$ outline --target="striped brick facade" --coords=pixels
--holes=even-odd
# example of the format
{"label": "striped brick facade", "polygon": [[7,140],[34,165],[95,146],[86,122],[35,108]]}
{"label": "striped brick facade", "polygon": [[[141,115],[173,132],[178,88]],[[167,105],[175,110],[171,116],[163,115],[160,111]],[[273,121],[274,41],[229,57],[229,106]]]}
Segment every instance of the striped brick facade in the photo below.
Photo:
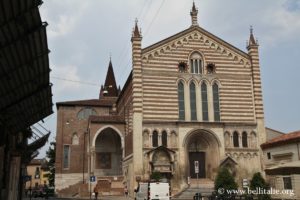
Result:
{"label": "striped brick facade", "polygon": [[[112,179],[117,176],[116,188],[110,188],[118,191],[121,183],[126,185],[131,196],[139,181],[148,181],[154,171],[158,171],[171,182],[173,194],[182,191],[188,187],[188,179],[194,183],[195,174],[193,170],[194,161],[198,161],[202,168],[200,176],[200,187],[211,187],[219,168],[223,166],[229,167],[234,173],[236,181],[241,184],[242,179],[250,179],[255,172],[261,171],[262,160],[260,146],[266,139],[264,120],[260,71],[258,45],[251,31],[248,47],[248,52],[244,52],[202,28],[198,25],[197,16],[198,12],[194,4],[191,13],[192,25],[187,29],[152,45],[142,49],[142,36],[136,21],[131,40],[132,44],[132,70],[122,90],[118,91],[114,78],[111,61],[109,67],[106,84],[101,87],[99,100],[82,101],[59,103],[60,108],[58,118],[58,147],[56,164],[60,171],[56,176],[62,180],[72,172],[76,181],[80,181],[81,177],[86,178],[90,174],[94,174],[99,180]],[[63,108],[71,105],[77,107],[97,107],[97,116],[90,116],[85,119],[86,133],[82,132],[79,138],[86,137],[86,143],[82,144],[81,149],[87,144],[87,151],[82,154],[82,168],[76,167],[64,170],[60,167],[63,162],[63,145],[68,144],[70,135],[66,134],[68,127],[75,131],[76,127],[83,122],[76,119],[76,113]],[[115,138],[114,144],[119,144],[116,159],[120,166],[106,165],[116,170],[121,168],[122,172],[113,174],[112,170],[99,168],[101,161],[98,155],[108,153],[114,156],[113,152],[106,152],[100,147],[102,134],[107,136],[110,132]],[[201,57],[202,73],[192,73],[191,57],[196,54]],[[66,125],[67,120],[73,119],[75,124],[74,126]],[[181,110],[185,117],[180,118],[179,105],[181,101]],[[179,94],[179,83],[183,85],[183,93]],[[66,116],[66,121],[60,122],[61,116]],[[206,93],[201,88],[204,83],[206,87]],[[61,181],[60,185],[62,189],[65,183]],[[75,148],[71,145],[71,155]],[[183,62],[184,70],[179,68]],[[86,166],[84,160],[89,160]],[[195,90],[191,89],[192,84]],[[118,93],[116,96],[113,91]]]}
{"label": "striped brick facade", "polygon": [[[124,179],[130,183],[130,188],[134,188],[137,180],[148,180],[155,169],[155,152],[161,151],[163,147],[163,137],[167,138],[166,151],[170,159],[170,178],[173,192],[182,191],[187,185],[188,177],[192,177],[190,156],[193,140],[197,140],[205,146],[205,141],[210,142],[205,150],[199,150],[205,152],[205,180],[213,181],[220,166],[227,165],[228,158],[233,159],[237,166],[231,166],[235,169],[236,181],[240,184],[242,179],[250,179],[253,173],[261,170],[261,152],[258,146],[265,141],[265,134],[258,47],[251,30],[248,52],[244,52],[205,30],[199,26],[196,17],[198,11],[193,7],[191,12],[192,22],[191,27],[170,37],[145,48],[138,49],[141,45],[142,39],[136,23],[134,34],[139,32],[138,37],[132,37],[133,74],[132,78],[133,86],[133,116],[139,116],[133,119],[133,155],[132,159],[127,160],[123,171],[130,171]],[[200,55],[202,60],[203,73],[199,74],[191,73],[190,57],[195,51]],[[179,118],[178,86],[179,81],[184,84],[184,120]],[[213,96],[213,84],[218,84],[219,89],[218,93],[219,97],[220,120],[215,120]],[[207,84],[207,94],[208,120],[203,119],[202,97],[201,88],[202,82]],[[195,85],[196,109],[196,120],[192,119],[190,95],[190,85],[193,81]],[[187,63],[188,70],[183,71],[178,69],[181,62]],[[215,72],[209,73],[208,64],[213,64]],[[142,172],[140,166],[143,162]],[[153,143],[154,139],[158,142]]]}

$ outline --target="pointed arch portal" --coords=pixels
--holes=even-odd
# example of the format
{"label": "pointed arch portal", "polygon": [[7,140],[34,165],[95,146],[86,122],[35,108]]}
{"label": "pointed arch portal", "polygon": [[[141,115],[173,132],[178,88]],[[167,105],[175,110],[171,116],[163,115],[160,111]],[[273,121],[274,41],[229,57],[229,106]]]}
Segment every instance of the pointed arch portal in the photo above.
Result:
{"label": "pointed arch portal", "polygon": [[197,178],[197,174],[195,170],[195,163],[197,163],[199,171],[198,172],[198,178],[208,178],[212,179],[214,175],[213,173],[215,172],[219,165],[219,150],[220,142],[214,134],[210,132],[205,130],[199,129],[200,130],[195,130],[189,133],[185,139],[185,144],[187,159],[187,174],[192,178]]}
{"label": "pointed arch portal", "polygon": [[94,166],[95,172],[97,175],[104,176],[109,176],[122,175],[122,154],[123,148],[122,143],[122,139],[118,132],[114,129],[110,127],[106,127],[106,128],[101,130],[95,137],[94,139],[95,151],[95,157]]}

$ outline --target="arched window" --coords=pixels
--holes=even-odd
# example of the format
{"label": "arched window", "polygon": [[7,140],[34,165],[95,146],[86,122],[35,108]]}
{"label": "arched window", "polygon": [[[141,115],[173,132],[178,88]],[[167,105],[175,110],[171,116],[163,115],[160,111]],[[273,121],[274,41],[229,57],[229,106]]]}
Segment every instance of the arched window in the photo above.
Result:
{"label": "arched window", "polygon": [[190,72],[193,73],[198,74],[202,74],[202,59],[200,54],[196,52],[194,52],[190,57]]}
{"label": "arched window", "polygon": [[203,121],[208,121],[208,106],[207,91],[207,86],[204,82],[201,84],[201,88],[202,104],[202,111]]}
{"label": "arched window", "polygon": [[247,132],[243,132],[242,135],[242,146],[244,147],[248,147],[247,134]]}
{"label": "arched window", "polygon": [[168,132],[164,131],[162,133],[162,146],[167,147],[167,139],[168,135],[167,137],[167,133]]}
{"label": "arched window", "polygon": [[153,131],[152,140],[152,146],[154,147],[158,147],[158,132],[157,131]]}
{"label": "arched window", "polygon": [[178,102],[179,116],[179,120],[185,120],[185,112],[184,97],[184,85],[181,80],[178,84]]}
{"label": "arched window", "polygon": [[190,104],[191,116],[191,120],[197,120],[196,102],[196,95],[195,86],[194,82],[191,82],[190,85]]}
{"label": "arched window", "polygon": [[225,147],[230,147],[230,133],[229,132],[225,132],[224,137],[225,143]]}
{"label": "arched window", "polygon": [[239,147],[239,136],[238,132],[235,131],[233,134],[233,143],[234,147]]}
{"label": "arched window", "polygon": [[87,118],[91,115],[97,115],[97,112],[92,108],[84,108],[78,112],[77,117],[77,118],[81,120],[82,119],[89,119]]}
{"label": "arched window", "polygon": [[219,87],[217,83],[214,83],[213,86],[213,100],[214,116],[214,120],[216,121],[220,121],[220,113],[219,98]]}
{"label": "arched window", "polygon": [[149,147],[150,143],[149,145],[149,134],[148,130],[144,130],[143,135],[143,139],[144,147]]}
{"label": "arched window", "polygon": [[78,145],[79,143],[79,138],[77,134],[78,133],[73,133],[72,140],[72,145]]}

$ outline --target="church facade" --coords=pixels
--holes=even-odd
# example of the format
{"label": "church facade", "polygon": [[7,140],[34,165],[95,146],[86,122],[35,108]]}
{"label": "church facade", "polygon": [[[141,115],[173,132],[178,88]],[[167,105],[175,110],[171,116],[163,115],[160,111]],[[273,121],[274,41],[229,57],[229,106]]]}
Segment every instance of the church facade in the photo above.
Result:
{"label": "church facade", "polygon": [[[100,91],[99,99],[94,99],[64,102],[57,103],[57,126],[56,187],[57,191],[62,193],[73,187],[88,187],[90,176],[94,176],[97,183],[101,185],[100,189],[103,194],[115,194],[122,193],[123,186],[127,186],[131,194],[139,181],[146,181],[150,179],[153,172],[159,172],[161,176],[170,181],[173,193],[183,191],[194,179],[199,178],[200,184],[212,184],[220,166],[228,167],[235,176],[237,181],[240,185],[243,179],[250,179],[255,172],[262,171],[262,161],[260,145],[266,141],[258,49],[258,45],[251,30],[246,53],[200,27],[197,20],[197,10],[194,3],[190,13],[192,23],[190,27],[185,30],[145,48],[142,48],[142,36],[136,22],[132,35],[132,70],[122,90],[117,86],[111,61],[109,65],[106,80]],[[197,164],[198,173],[194,172]]]}

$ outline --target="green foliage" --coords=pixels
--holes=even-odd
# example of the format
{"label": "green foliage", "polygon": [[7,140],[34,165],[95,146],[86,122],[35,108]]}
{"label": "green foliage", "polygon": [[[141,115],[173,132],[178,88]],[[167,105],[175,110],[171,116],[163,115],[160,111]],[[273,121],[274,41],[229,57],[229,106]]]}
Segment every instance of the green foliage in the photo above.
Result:
{"label": "green foliage", "polygon": [[[268,190],[269,188],[268,184],[265,181],[263,177],[262,177],[260,172],[258,172],[254,174],[251,181],[250,182],[250,189],[253,190],[259,190],[257,189],[264,190]],[[258,196],[258,200],[270,200],[271,198],[272,197],[268,194],[259,194]]]}
{"label": "green foliage", "polygon": [[215,189],[217,190],[223,188],[224,190],[224,195],[228,194],[225,192],[228,190],[234,190],[238,188],[238,186],[234,179],[234,178],[227,168],[220,168],[218,172],[217,176],[215,180]]}
{"label": "green foliage", "polygon": [[48,179],[49,181],[49,185],[50,187],[54,187],[55,185],[55,164],[56,148],[56,142],[51,142],[50,145],[49,149],[47,150],[46,155],[48,162],[47,160],[47,165],[49,169]]}
{"label": "green foliage", "polygon": [[162,177],[161,173],[157,171],[154,171],[151,175],[151,177],[150,175],[151,180],[159,181]]}

